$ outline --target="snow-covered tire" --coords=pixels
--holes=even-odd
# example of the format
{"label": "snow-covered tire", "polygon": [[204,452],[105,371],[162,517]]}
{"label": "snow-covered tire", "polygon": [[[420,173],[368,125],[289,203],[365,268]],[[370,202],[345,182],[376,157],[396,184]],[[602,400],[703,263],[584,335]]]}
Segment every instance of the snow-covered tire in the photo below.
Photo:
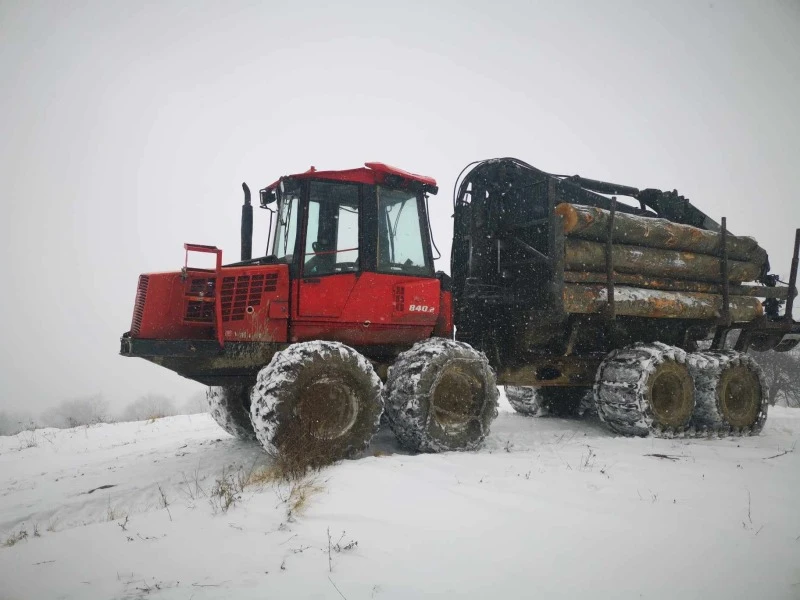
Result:
{"label": "snow-covered tire", "polygon": [[583,414],[583,402],[584,398],[587,394],[587,388],[547,386],[549,387],[542,387],[537,390],[542,408],[549,414],[558,417],[576,417]]}
{"label": "snow-covered tire", "polygon": [[389,369],[384,395],[389,423],[398,441],[405,447],[414,451],[429,452],[475,449],[482,443],[497,412],[498,391],[495,376],[484,354],[465,343],[443,338],[430,338],[414,345],[410,350],[403,352]]}
{"label": "snow-covered tire", "polygon": [[242,440],[255,440],[256,438],[250,418],[250,398],[252,387],[248,386],[210,386],[207,391],[206,397],[210,413],[219,426],[232,436]]}
{"label": "snow-covered tire", "polygon": [[593,399],[590,388],[557,387],[553,386],[541,387],[505,386],[505,392],[509,403],[515,411],[526,416],[545,416],[550,415],[558,417],[579,417],[585,414],[594,412]]}
{"label": "snow-covered tire", "polygon": [[285,350],[277,352],[268,365],[260,370],[251,397],[251,418],[257,438],[268,453],[289,460],[291,464],[315,467],[353,456],[365,449],[378,429],[383,407],[381,383],[370,362],[355,350],[339,342],[314,341],[294,344]]}
{"label": "snow-covered tire", "polygon": [[519,386],[508,386],[504,386],[506,397],[509,403],[516,412],[526,416],[539,416],[542,412],[542,408],[540,404],[536,388]]}
{"label": "snow-covered tire", "polygon": [[762,370],[752,357],[742,353],[733,351],[700,352],[689,355],[688,365],[695,383],[696,405],[692,421],[696,430],[700,433],[723,435],[757,435],[763,427],[767,417],[768,407],[768,397],[767,384]]}
{"label": "snow-covered tire", "polygon": [[646,436],[651,434],[663,437],[682,435],[688,430],[695,405],[695,396],[693,380],[687,366],[687,353],[681,349],[657,342],[650,344],[639,344],[612,352],[601,364],[596,375],[594,394],[598,415],[614,432],[628,436]]}

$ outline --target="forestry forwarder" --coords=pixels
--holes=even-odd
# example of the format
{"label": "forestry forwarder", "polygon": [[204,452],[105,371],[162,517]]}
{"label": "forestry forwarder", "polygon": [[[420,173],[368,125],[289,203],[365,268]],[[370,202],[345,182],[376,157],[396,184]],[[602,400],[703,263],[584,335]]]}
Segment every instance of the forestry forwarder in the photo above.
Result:
{"label": "forestry forwarder", "polygon": [[[141,357],[209,386],[208,399],[214,419],[233,436],[258,439],[267,450],[277,451],[308,442],[317,445],[331,461],[365,449],[384,415],[400,443],[416,451],[471,449],[481,444],[497,411],[497,383],[505,384],[512,407],[524,414],[534,414],[543,403],[553,412],[572,413],[590,388],[599,415],[614,431],[625,435],[756,434],[768,414],[764,378],[746,349],[787,351],[800,342],[800,324],[792,320],[800,240],[798,229],[789,285],[781,287],[769,270],[766,252],[752,239],[732,235],[675,192],[644,190],[581,178],[551,175],[513,158],[476,162],[456,187],[451,277],[434,270],[427,199],[438,191],[435,180],[376,163],[348,171],[310,171],[284,177],[260,191],[260,206],[269,211],[271,247],[263,257],[251,258],[253,216],[249,189],[243,183],[241,261],[224,265],[218,248],[185,243],[187,262],[181,271],[140,275],[131,330],[121,338],[121,355]],[[213,253],[217,265],[212,270],[189,267],[189,254]],[[724,349],[729,332],[739,332],[734,349]],[[639,201],[639,208],[615,201],[624,195]],[[698,342],[713,339],[710,350],[697,352]]]}

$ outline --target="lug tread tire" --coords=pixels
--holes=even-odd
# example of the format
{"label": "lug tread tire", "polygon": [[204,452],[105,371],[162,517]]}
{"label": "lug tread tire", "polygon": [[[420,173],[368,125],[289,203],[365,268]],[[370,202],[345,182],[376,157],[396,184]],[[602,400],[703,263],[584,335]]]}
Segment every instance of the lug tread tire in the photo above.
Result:
{"label": "lug tread tire", "polygon": [[[497,414],[497,403],[499,395],[495,375],[485,355],[465,343],[443,338],[430,338],[417,343],[409,350],[400,354],[397,360],[389,369],[384,394],[389,424],[401,445],[413,451],[422,452],[437,452],[457,450],[472,450],[479,447],[489,432],[490,425]],[[435,388],[438,376],[451,360],[464,360],[469,362],[472,375],[481,382],[483,400],[479,414],[473,415],[462,430],[449,429],[439,425],[431,413],[431,395]]]}
{"label": "lug tread tire", "polygon": [[505,388],[506,397],[509,403],[517,413],[527,416],[539,416],[545,413],[539,401],[537,391],[534,387],[514,386],[507,386]]}
{"label": "lug tread tire", "polygon": [[206,397],[210,414],[220,427],[236,439],[251,441],[257,439],[251,422],[249,409],[251,386],[212,386],[207,389]]}
{"label": "lug tread tire", "polygon": [[684,425],[671,427],[657,423],[646,395],[646,390],[648,379],[662,363],[669,360],[684,366],[687,362],[687,354],[684,350],[658,342],[650,344],[639,344],[611,352],[598,368],[594,388],[594,395],[598,416],[613,431],[624,436],[632,436],[644,437],[651,435],[658,437],[673,437],[686,435],[690,426],[690,418]]}
{"label": "lug tread tire", "polygon": [[325,456],[314,462],[320,464],[353,457],[365,449],[379,428],[380,419],[383,412],[382,385],[371,363],[362,355],[352,348],[341,343],[329,341],[311,341],[297,343],[275,354],[269,364],[260,370],[251,396],[251,418],[257,438],[268,453],[276,455],[292,444],[298,445],[299,420],[296,416],[299,396],[307,380],[313,382],[313,374],[327,371],[343,377],[353,386],[359,401],[355,420],[350,429],[340,438],[322,440],[316,439],[310,444],[315,446],[314,452],[324,452]]}
{"label": "lug tread tire", "polygon": [[[746,354],[734,351],[707,351],[690,354],[688,360],[689,369],[695,382],[696,405],[692,420],[698,435],[717,436],[738,436],[759,435],[767,419],[769,394],[763,370],[753,358]],[[757,375],[761,387],[762,397],[755,421],[750,427],[734,427],[726,420],[719,407],[718,388],[722,374],[726,369],[738,366],[745,366]]]}

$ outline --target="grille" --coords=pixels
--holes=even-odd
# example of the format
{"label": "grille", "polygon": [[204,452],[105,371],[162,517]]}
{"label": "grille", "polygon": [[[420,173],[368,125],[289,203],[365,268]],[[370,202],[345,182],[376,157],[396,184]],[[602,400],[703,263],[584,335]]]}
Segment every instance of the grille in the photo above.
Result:
{"label": "grille", "polygon": [[184,318],[184,320],[189,322],[212,323],[213,319],[214,304],[210,302],[192,301],[188,301],[186,307]]}
{"label": "grille", "polygon": [[204,301],[196,298],[213,299],[215,290],[215,278],[191,278],[185,292],[186,300],[184,316],[184,321],[190,323],[213,323],[214,315],[214,303],[208,300]]}
{"label": "grille", "polygon": [[395,312],[403,312],[405,304],[404,297],[404,292],[405,290],[403,286],[396,286],[394,292],[394,308]]}
{"label": "grille", "polygon": [[215,283],[215,278],[192,278],[188,289],[186,292],[186,296],[204,296],[209,297],[213,296]]}
{"label": "grille", "polygon": [[135,337],[139,334],[143,317],[145,303],[149,281],[149,276],[145,275],[140,275],[136,294],[134,310],[131,328],[131,335]]}
{"label": "grille", "polygon": [[243,320],[248,306],[255,307],[260,306],[262,295],[265,291],[277,291],[278,273],[243,275],[236,277],[227,277],[223,278],[220,298],[222,306],[222,322]]}

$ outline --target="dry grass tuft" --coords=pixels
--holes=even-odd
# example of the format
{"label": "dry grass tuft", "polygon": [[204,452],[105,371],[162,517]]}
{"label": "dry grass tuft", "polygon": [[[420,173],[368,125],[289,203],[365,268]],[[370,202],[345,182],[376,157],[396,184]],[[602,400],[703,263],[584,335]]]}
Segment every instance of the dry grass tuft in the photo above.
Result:
{"label": "dry grass tuft", "polygon": [[310,498],[315,495],[324,491],[325,487],[314,478],[300,481],[295,481],[291,486],[287,500],[288,509],[286,514],[290,518],[296,516],[302,515],[308,507]]}
{"label": "dry grass tuft", "polygon": [[18,543],[28,538],[28,533],[26,529],[21,529],[15,533],[10,535],[3,543],[3,547],[12,547]]}

